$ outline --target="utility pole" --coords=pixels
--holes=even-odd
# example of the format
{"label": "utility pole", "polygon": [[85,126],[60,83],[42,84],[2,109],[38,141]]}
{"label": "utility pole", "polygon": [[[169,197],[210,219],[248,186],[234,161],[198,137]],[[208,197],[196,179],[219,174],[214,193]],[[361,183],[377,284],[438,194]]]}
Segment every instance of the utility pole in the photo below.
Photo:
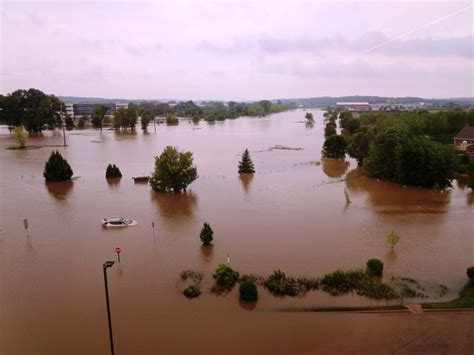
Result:
{"label": "utility pole", "polygon": [[60,106],[61,105],[60,117],[62,118],[62,124],[63,136],[64,146],[66,146],[66,142],[65,129],[65,116],[63,114],[63,105],[61,102]]}
{"label": "utility pole", "polygon": [[113,261],[106,261],[103,265],[104,280],[105,286],[106,303],[107,307],[108,322],[109,332],[110,345],[111,349],[111,354],[114,355],[114,347],[112,331],[112,327],[110,310],[109,297],[108,291],[107,272],[107,268],[111,267],[113,266],[115,262]]}

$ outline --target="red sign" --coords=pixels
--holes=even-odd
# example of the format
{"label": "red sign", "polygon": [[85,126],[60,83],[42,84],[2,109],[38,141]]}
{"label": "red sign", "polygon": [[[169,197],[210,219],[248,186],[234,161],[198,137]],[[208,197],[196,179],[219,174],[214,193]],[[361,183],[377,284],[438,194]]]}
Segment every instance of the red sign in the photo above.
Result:
{"label": "red sign", "polygon": [[117,254],[121,253],[122,249],[120,247],[116,247],[115,250]]}

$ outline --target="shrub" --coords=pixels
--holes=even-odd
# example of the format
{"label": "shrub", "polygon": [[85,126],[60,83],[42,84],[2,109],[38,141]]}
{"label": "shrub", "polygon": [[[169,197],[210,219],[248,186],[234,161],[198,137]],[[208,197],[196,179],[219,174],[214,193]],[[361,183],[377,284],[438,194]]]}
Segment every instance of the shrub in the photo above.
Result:
{"label": "shrub", "polygon": [[110,164],[107,166],[106,173],[106,178],[121,178],[122,176],[120,169],[114,164]]}
{"label": "shrub", "polygon": [[240,299],[245,301],[254,302],[252,301],[257,301],[258,297],[258,291],[256,286],[253,282],[247,281],[243,281],[245,282],[240,283],[239,289]]}
{"label": "shrub", "polygon": [[383,273],[384,263],[377,259],[371,259],[367,261],[367,273],[372,276],[381,277]]}
{"label": "shrub", "polygon": [[52,152],[48,160],[45,164],[44,171],[43,175],[46,181],[58,182],[56,181],[66,181],[71,179],[73,172],[68,162],[64,159],[58,150]]}
{"label": "shrub", "polygon": [[188,298],[194,298],[198,297],[201,293],[201,292],[199,287],[195,285],[192,285],[183,290],[183,295],[187,297]]}
{"label": "shrub", "polygon": [[67,130],[72,130],[74,127],[74,123],[72,118],[70,117],[72,116],[66,115],[65,120],[65,125]]}
{"label": "shrub", "polygon": [[27,135],[25,131],[22,126],[19,126],[14,128],[12,134],[12,138],[16,140],[18,143],[20,148],[25,148],[26,146]]}
{"label": "shrub", "polygon": [[170,125],[175,125],[179,124],[179,122],[178,118],[174,115],[171,114],[166,117],[166,123]]}
{"label": "shrub", "polygon": [[393,249],[398,243],[400,239],[399,235],[398,234],[395,230],[393,230],[387,235],[387,239],[386,240],[389,245],[391,247],[392,251]]}
{"label": "shrub", "polygon": [[78,128],[82,128],[81,129],[85,127],[85,120],[82,116],[80,119],[79,117],[78,124]]}
{"label": "shrub", "polygon": [[217,267],[215,272],[213,276],[216,281],[218,285],[229,289],[233,287],[237,281],[239,276],[239,273],[235,271],[229,266],[225,264],[219,264]]}
{"label": "shrub", "polygon": [[201,119],[202,118],[198,115],[193,115],[192,120],[193,123],[199,123]]}
{"label": "shrub", "polygon": [[470,266],[472,267],[467,268],[466,273],[469,278],[472,284],[473,282],[474,284],[474,266]]}
{"label": "shrub", "polygon": [[209,245],[212,243],[213,239],[213,233],[214,233],[212,229],[208,223],[204,223],[203,227],[200,234],[200,239],[204,246],[205,245]]}
{"label": "shrub", "polygon": [[299,286],[296,280],[290,277],[286,277],[285,273],[279,270],[275,270],[272,275],[271,275],[265,280],[264,285],[271,293],[278,295],[296,296],[300,293]]}
{"label": "shrub", "polygon": [[314,122],[314,118],[312,113],[311,112],[307,112],[305,115],[306,120],[309,122]]}

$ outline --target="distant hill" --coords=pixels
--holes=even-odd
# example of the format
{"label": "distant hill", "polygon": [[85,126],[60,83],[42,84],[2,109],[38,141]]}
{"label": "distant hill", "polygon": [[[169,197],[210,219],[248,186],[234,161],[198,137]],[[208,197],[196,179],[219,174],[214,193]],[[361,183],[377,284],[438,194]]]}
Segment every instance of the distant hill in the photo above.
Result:
{"label": "distant hill", "polygon": [[[322,107],[335,105],[336,102],[347,101],[357,101],[368,102],[371,104],[410,104],[424,102],[425,105],[436,106],[463,105],[474,106],[474,97],[464,97],[440,99],[413,97],[393,97],[371,96],[362,96],[356,95],[354,96],[342,96],[336,97],[328,96],[304,98],[288,98],[274,99],[271,101],[276,102],[279,100],[284,103],[293,103],[307,107]],[[69,103],[121,103],[162,102],[173,102],[186,101],[188,100],[166,99],[156,99],[152,100],[136,99],[110,98],[84,97],[66,96],[58,96],[63,101]],[[208,102],[224,102],[224,100],[193,100],[198,104]],[[247,100],[241,102],[253,102]]]}

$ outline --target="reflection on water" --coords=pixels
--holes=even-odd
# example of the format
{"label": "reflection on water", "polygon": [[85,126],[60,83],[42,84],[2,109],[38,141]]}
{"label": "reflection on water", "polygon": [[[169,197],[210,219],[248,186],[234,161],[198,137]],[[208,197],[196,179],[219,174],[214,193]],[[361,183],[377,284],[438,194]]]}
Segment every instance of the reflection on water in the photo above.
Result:
{"label": "reflection on water", "polygon": [[74,181],[68,180],[70,181],[58,182],[45,182],[48,191],[55,199],[60,200],[65,200],[67,196],[72,190],[74,185]]}
{"label": "reflection on water", "polygon": [[350,164],[346,161],[341,159],[322,159],[322,163],[323,171],[327,176],[332,178],[336,178],[340,177],[345,174],[348,169]]}
{"label": "reflection on water", "polygon": [[201,252],[204,261],[208,262],[212,261],[213,256],[214,252],[214,247],[211,245],[202,245],[201,248]]}
{"label": "reflection on water", "polygon": [[111,189],[115,188],[120,184],[121,178],[122,177],[118,177],[116,178],[110,178],[106,179],[108,185]]}
{"label": "reflection on water", "polygon": [[392,249],[390,249],[385,255],[385,256],[384,260],[387,266],[395,265],[395,264],[397,260],[398,256],[396,251]]}
{"label": "reflection on water", "polygon": [[253,302],[249,302],[241,300],[239,300],[239,306],[243,309],[247,311],[253,311],[256,307],[257,301]]}
{"label": "reflection on water", "polygon": [[307,121],[305,124],[306,129],[310,129],[309,130],[313,128],[314,126],[314,121]]}
{"label": "reflection on water", "polygon": [[250,186],[254,176],[254,174],[239,174],[239,178],[242,184],[242,186],[245,192],[248,193],[249,191]]}
{"label": "reflection on water", "polygon": [[128,130],[115,129],[114,131],[115,139],[118,141],[137,138],[136,137],[137,135],[137,131],[135,129],[133,130]]}
{"label": "reflection on water", "polygon": [[158,192],[150,191],[151,200],[158,205],[161,216],[165,218],[170,218],[191,217],[197,204],[198,198],[194,193],[188,191],[179,193],[172,193]]}

